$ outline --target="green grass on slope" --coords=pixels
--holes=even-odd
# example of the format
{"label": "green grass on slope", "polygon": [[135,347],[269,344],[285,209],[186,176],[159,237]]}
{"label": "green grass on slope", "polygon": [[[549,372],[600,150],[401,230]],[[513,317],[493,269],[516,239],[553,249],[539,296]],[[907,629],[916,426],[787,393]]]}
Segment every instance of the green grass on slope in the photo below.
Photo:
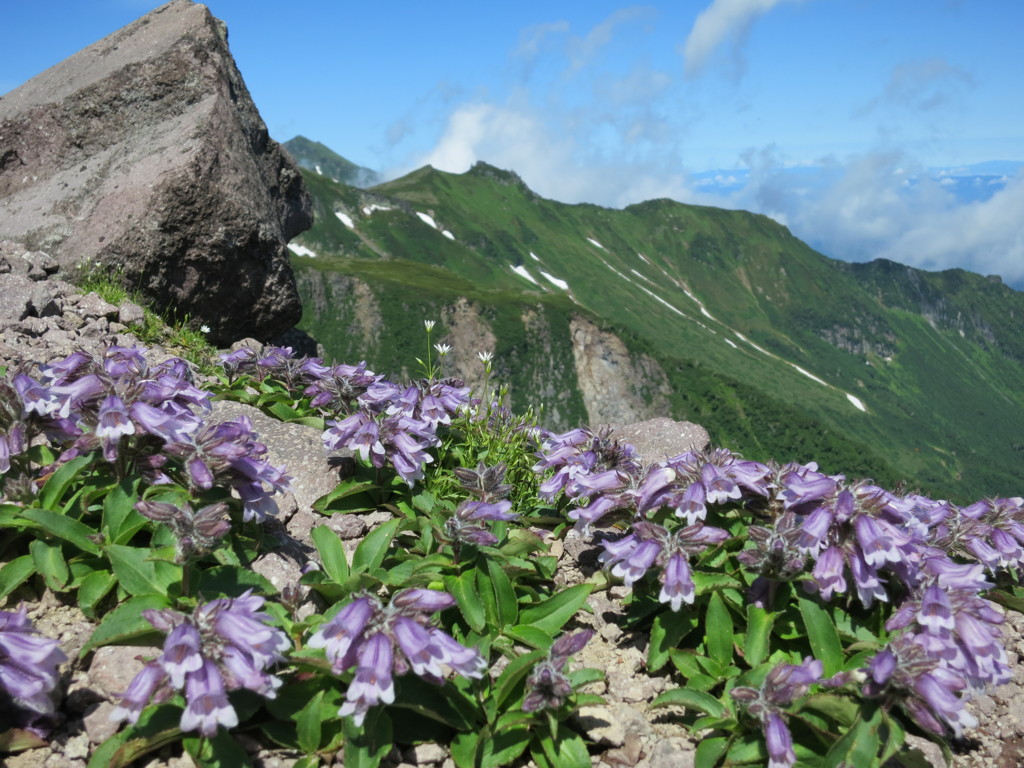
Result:
{"label": "green grass on slope", "polygon": [[[336,254],[417,262],[431,269],[406,271],[417,290],[466,292],[479,300],[500,295],[508,303],[554,301],[559,292],[540,275],[542,270],[570,284],[567,298],[615,333],[646,349],[667,369],[674,391],[675,416],[699,419],[717,440],[759,459],[837,457],[836,471],[868,470],[876,477],[898,478],[929,493],[954,497],[1020,493],[1020,434],[1024,429],[1024,400],[1019,385],[1024,369],[1016,355],[1021,336],[1010,332],[1024,312],[1020,295],[977,276],[909,272],[904,287],[884,288],[893,271],[860,269],[822,257],[765,216],[656,200],[615,211],[591,205],[565,205],[537,197],[513,174],[479,164],[461,176],[426,168],[370,191],[394,209],[357,219],[355,231],[338,234]],[[316,182],[313,195],[356,212],[366,193]],[[415,212],[427,213],[454,235],[454,242],[422,222]],[[541,285],[530,284],[509,267],[525,267]],[[328,246],[333,226],[309,233]],[[869,412],[857,410],[846,394],[862,399]],[[986,310],[985,301],[992,294],[997,313]],[[380,279],[361,261],[367,279]],[[804,376],[795,365],[824,382]]]}

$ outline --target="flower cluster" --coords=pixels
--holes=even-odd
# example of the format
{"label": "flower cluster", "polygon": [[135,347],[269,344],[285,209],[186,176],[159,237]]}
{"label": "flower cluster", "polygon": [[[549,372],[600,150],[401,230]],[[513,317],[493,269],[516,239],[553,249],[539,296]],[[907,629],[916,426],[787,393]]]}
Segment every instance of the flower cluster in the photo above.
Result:
{"label": "flower cluster", "polygon": [[51,442],[64,447],[60,462],[101,448],[104,458],[125,474],[132,464],[152,484],[172,482],[177,460],[184,464],[184,482],[196,491],[209,490],[217,481],[232,487],[242,499],[245,519],[261,519],[277,510],[271,495],[286,488],[288,480],[283,471],[266,463],[267,448],[257,440],[247,416],[219,424],[205,424],[200,413],[210,409],[209,393],[194,386],[187,363],[175,357],[150,366],[143,349],[112,346],[96,357],[81,350],[60,361],[42,367],[39,379],[19,371],[0,385],[0,472],[11,470],[11,457],[23,452],[36,435],[45,434]]}
{"label": "flower cluster", "polygon": [[230,529],[231,525],[227,515],[227,505],[222,502],[212,504],[195,511],[187,504],[179,508],[171,503],[147,501],[143,500],[135,503],[135,509],[146,518],[165,523],[176,537],[176,551],[175,562],[179,564],[187,563],[212,551]]}
{"label": "flower cluster", "polygon": [[554,468],[554,473],[541,484],[539,493],[543,500],[552,501],[562,492],[574,505],[567,515],[577,522],[577,528],[586,534],[594,524],[613,511],[635,509],[635,502],[630,490],[635,486],[641,471],[635,448],[630,444],[611,439],[608,432],[596,433],[584,427],[561,434],[548,435],[541,443],[540,460],[534,467],[534,471],[540,473]]}
{"label": "flower cluster", "polygon": [[534,712],[546,709],[559,709],[573,692],[573,685],[565,671],[570,657],[581,651],[594,634],[593,630],[585,630],[571,634],[564,635],[554,642],[545,658],[536,664],[526,680],[526,694],[521,708],[527,712]]}
{"label": "flower cluster", "polygon": [[800,665],[778,664],[768,673],[759,689],[737,686],[730,691],[731,696],[745,706],[747,713],[760,721],[764,730],[769,759],[768,768],[790,768],[796,761],[791,734],[786,723],[783,710],[808,692],[811,684],[837,685],[847,681],[844,674],[830,680],[822,680],[823,666],[821,661],[808,657]]}
{"label": "flower cluster", "polygon": [[486,669],[486,661],[477,650],[465,647],[432,623],[431,614],[455,605],[454,597],[445,592],[423,589],[406,589],[395,594],[387,606],[371,594],[357,597],[317,630],[308,641],[308,647],[324,649],[335,673],[340,674],[354,666],[356,671],[339,714],[343,716],[352,715],[356,724],[361,726],[370,708],[382,702],[393,703],[395,694],[393,676],[406,674],[410,669],[418,676],[435,683],[442,683],[446,672],[443,665],[466,677],[480,678]]}
{"label": "flower cluster", "polygon": [[468,403],[469,391],[460,380],[421,381],[404,388],[379,379],[357,397],[358,409],[342,420],[327,420],[329,427],[323,434],[323,440],[329,448],[337,449],[343,447],[358,452],[363,460],[380,469],[389,461],[397,473],[410,487],[424,476],[424,465],[433,461],[427,450],[441,444],[436,432],[440,426],[449,424],[453,415]]}
{"label": "flower cluster", "polygon": [[55,640],[40,636],[26,615],[26,610],[23,605],[17,612],[0,611],[0,692],[10,698],[16,707],[16,717],[28,726],[38,717],[52,714],[54,710],[51,696],[58,679],[57,667],[67,659]]}
{"label": "flower cluster", "polygon": [[652,567],[657,565],[661,570],[660,579],[662,585],[658,602],[668,603],[673,611],[678,611],[683,603],[693,604],[695,594],[695,587],[689,565],[689,557],[729,538],[729,532],[699,522],[670,531],[663,526],[647,521],[633,523],[630,533],[621,539],[604,543],[604,550],[599,558],[606,567],[610,567],[613,574],[624,579],[625,586],[630,587]]}
{"label": "flower cluster", "polygon": [[213,737],[220,725],[230,728],[238,724],[237,714],[227,698],[227,691],[244,688],[273,699],[281,681],[267,672],[268,668],[283,659],[282,652],[291,646],[287,636],[280,630],[267,625],[268,615],[260,610],[264,603],[263,598],[251,595],[251,590],[234,599],[221,598],[198,606],[191,615],[168,609],[143,611],[143,615],[157,629],[168,634],[160,657],[146,664],[121,696],[121,703],[111,714],[111,720],[136,722],[147,703],[165,701],[175,691],[183,691],[186,704],[180,723],[182,731],[198,730],[203,736]]}
{"label": "flower cluster", "polygon": [[165,453],[180,458],[187,470],[187,483],[195,491],[205,491],[217,484],[227,485],[235,491],[243,502],[243,519],[261,522],[269,515],[277,514],[278,509],[272,493],[287,490],[290,481],[283,468],[272,467],[266,460],[267,446],[259,441],[248,416],[242,415],[233,420],[203,426],[164,446]]}
{"label": "flower cluster", "polygon": [[512,502],[505,498],[513,487],[503,482],[507,467],[502,463],[488,468],[480,461],[476,470],[460,467],[453,469],[462,487],[476,498],[462,501],[445,524],[445,532],[451,541],[488,546],[497,544],[498,538],[481,523],[489,521],[505,521],[515,519],[519,514],[511,512]]}

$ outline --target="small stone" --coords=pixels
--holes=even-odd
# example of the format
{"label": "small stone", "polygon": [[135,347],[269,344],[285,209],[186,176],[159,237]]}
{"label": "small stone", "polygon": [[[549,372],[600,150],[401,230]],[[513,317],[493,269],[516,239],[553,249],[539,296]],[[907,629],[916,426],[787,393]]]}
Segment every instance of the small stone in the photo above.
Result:
{"label": "small stone", "polygon": [[618,624],[608,623],[601,627],[599,633],[602,638],[610,642],[614,642],[623,636],[623,630]]}
{"label": "small stone", "polygon": [[578,724],[590,740],[597,744],[614,747],[619,747],[624,744],[626,735],[624,725],[621,720],[615,717],[610,706],[585,706],[580,708],[576,716]]}
{"label": "small stone", "polygon": [[83,717],[83,722],[89,742],[93,744],[100,744],[120,729],[122,723],[110,721],[110,715],[117,706],[109,701],[104,701],[92,706]]}
{"label": "small stone", "polygon": [[103,299],[96,292],[91,292],[79,298],[75,308],[78,313],[86,317],[103,318],[110,320],[117,318],[119,313],[118,308]]}
{"label": "small stone", "polygon": [[66,758],[73,759],[86,759],[89,755],[89,737],[85,732],[68,739],[64,747],[64,754]]}
{"label": "small stone", "polygon": [[331,516],[328,522],[328,526],[337,533],[342,540],[350,540],[364,537],[369,527],[367,520],[357,515],[337,513]]}
{"label": "small stone", "polygon": [[106,336],[109,330],[109,324],[106,318],[100,317],[86,323],[80,331],[81,336],[88,338],[100,338]]}
{"label": "small stone", "polygon": [[423,744],[419,744],[405,751],[403,759],[409,763],[417,765],[424,765],[440,763],[446,757],[448,753],[446,749],[435,743],[427,743]]}
{"label": "small stone", "polygon": [[145,319],[145,313],[143,308],[139,305],[130,301],[123,301],[118,308],[118,321],[125,326],[138,325],[142,325]]}

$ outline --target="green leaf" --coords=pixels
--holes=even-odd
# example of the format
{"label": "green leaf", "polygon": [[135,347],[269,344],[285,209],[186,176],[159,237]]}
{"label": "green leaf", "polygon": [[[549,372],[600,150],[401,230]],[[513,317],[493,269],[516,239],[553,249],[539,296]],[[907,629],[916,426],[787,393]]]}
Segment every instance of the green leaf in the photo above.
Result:
{"label": "green leaf", "polygon": [[553,636],[534,626],[524,625],[520,624],[512,627],[505,627],[504,634],[508,637],[529,647],[537,649],[546,648],[550,647],[553,641]]}
{"label": "green leaf", "polygon": [[697,625],[697,618],[691,612],[671,612],[659,614],[655,619],[653,623],[648,653],[647,666],[649,672],[655,672],[662,668],[670,658],[670,652],[679,645],[680,641]]}
{"label": "green leaf", "polygon": [[46,481],[41,490],[38,498],[41,507],[52,510],[60,511],[56,505],[61,500],[69,486],[83,470],[93,462],[93,454],[79,456],[61,465]]}
{"label": "green leaf", "polygon": [[339,500],[378,487],[372,482],[359,480],[355,478],[350,478],[341,482],[333,489],[313,502],[312,507],[314,510],[323,514],[332,514],[328,509],[332,503]]}
{"label": "green leaf", "polygon": [[104,548],[120,585],[131,594],[137,596],[166,594],[168,586],[181,578],[181,568],[164,561],[158,561],[151,558],[152,550],[112,544],[108,544]]}
{"label": "green leaf", "polygon": [[78,600],[79,606],[85,615],[90,618],[96,619],[95,608],[96,604],[105,597],[116,584],[116,579],[111,572],[104,570],[92,572],[83,578],[78,590]]}
{"label": "green leaf", "polygon": [[146,524],[146,519],[134,509],[134,504],[139,500],[138,487],[140,480],[136,478],[126,478],[109,490],[104,498],[101,527],[108,541],[115,544],[127,544],[138,530]]}
{"label": "green leaf", "polygon": [[318,526],[312,530],[311,536],[320,555],[326,574],[335,582],[342,583],[349,577],[350,573],[346,553],[338,535],[327,526]]}
{"label": "green leaf", "polygon": [[297,727],[298,742],[301,749],[308,754],[316,752],[320,745],[322,725],[322,701],[324,697],[324,691],[320,690],[310,700],[294,717]]}
{"label": "green leaf", "polygon": [[54,591],[63,591],[67,584],[70,577],[70,572],[59,545],[52,545],[38,539],[29,543],[29,548],[35,567],[42,576],[48,587]]}
{"label": "green leaf", "polygon": [[170,607],[167,597],[160,595],[151,595],[142,597],[133,597],[128,599],[104,617],[79,654],[82,658],[95,647],[111,644],[130,644],[129,641],[136,641],[147,635],[153,635],[157,632],[141,613],[148,609],[161,609]]}
{"label": "green leaf", "polygon": [[701,738],[697,746],[694,764],[695,768],[716,768],[718,761],[728,748],[729,743],[726,737]]}
{"label": "green leaf", "polygon": [[36,572],[36,566],[32,554],[27,554],[14,559],[0,567],[0,600],[4,599]]}
{"label": "green leaf", "polygon": [[699,711],[715,717],[721,717],[729,711],[719,700],[709,694],[687,688],[676,688],[664,692],[656,697],[651,704],[651,708],[672,705],[681,706]]}
{"label": "green leaf", "polygon": [[480,744],[480,734],[474,731],[457,733],[450,745],[451,754],[457,768],[477,768],[477,757]]}
{"label": "green leaf", "polygon": [[246,567],[233,565],[224,565],[205,568],[200,571],[195,590],[207,599],[223,596],[228,597],[239,597],[247,590],[252,589],[259,594],[268,595],[276,594],[278,590],[266,577]]}
{"label": "green leaf", "polygon": [[756,667],[764,661],[768,653],[770,637],[776,615],[761,607],[751,604],[747,608],[747,628],[742,653],[749,667]]}
{"label": "green leaf", "polygon": [[[838,768],[843,765],[866,766],[878,764],[876,759],[881,748],[880,729],[882,722],[882,711],[876,706],[865,703],[857,723],[834,743],[824,759],[823,768]],[[863,719],[866,713],[867,719]]]}
{"label": "green leaf", "polygon": [[475,571],[469,570],[458,577],[445,577],[445,584],[447,591],[453,595],[466,622],[474,632],[483,632],[486,626],[486,618],[483,605],[476,591],[476,584]]}
{"label": "green leaf", "polygon": [[559,729],[555,739],[545,736],[540,738],[542,749],[540,757],[535,750],[531,750],[532,755],[539,766],[548,765],[554,768],[591,768],[592,764],[590,756],[582,739],[563,725]]}
{"label": "green leaf", "polygon": [[37,735],[29,731],[16,728],[11,728],[5,731],[0,731],[0,753],[9,753],[44,747],[48,746],[46,741],[42,739]]}
{"label": "green leaf", "polygon": [[211,738],[192,737],[183,739],[183,745],[187,751],[198,764],[204,768],[239,768],[243,766],[253,766],[248,755],[231,734],[223,729],[218,729],[217,733]]}
{"label": "green leaf", "polygon": [[481,768],[497,768],[510,764],[525,751],[532,738],[528,727],[524,726],[502,728],[496,731],[493,738],[482,741]]}
{"label": "green leaf", "polygon": [[800,711],[811,710],[826,716],[840,725],[844,730],[851,727],[860,713],[860,704],[849,697],[830,693],[819,693],[807,697],[800,706]]}
{"label": "green leaf", "polygon": [[138,722],[115,734],[98,746],[91,756],[87,768],[125,768],[144,756],[180,739],[181,733],[179,726],[182,708],[172,705],[144,708]]}
{"label": "green leaf", "polygon": [[344,768],[376,768],[391,749],[393,739],[391,721],[387,714],[378,707],[370,710],[362,727],[356,726],[350,717],[344,718],[345,745],[344,750]]}
{"label": "green leaf", "polygon": [[705,618],[706,636],[706,644],[709,657],[722,666],[726,666],[731,663],[734,651],[733,630],[733,624],[732,617],[719,592],[714,592],[709,599]]}
{"label": "green leaf", "polygon": [[371,573],[381,566],[388,549],[402,521],[401,519],[394,519],[384,523],[367,535],[354,552],[351,571],[354,573],[361,572]]}
{"label": "green leaf", "polygon": [[520,623],[537,627],[553,636],[559,632],[562,628],[583,606],[593,588],[591,584],[579,584],[556,593],[551,597],[536,604],[523,608],[520,612]]}
{"label": "green leaf", "polygon": [[30,508],[22,511],[21,516],[38,524],[49,533],[73,544],[83,551],[93,555],[98,555],[100,550],[96,543],[88,537],[99,534],[96,530],[78,521],[63,514],[48,509]]}
{"label": "green leaf", "polygon": [[515,624],[518,618],[519,608],[515,592],[511,582],[500,562],[489,558],[487,562],[491,585],[494,593],[499,622],[498,627],[506,627]]}
{"label": "green leaf", "polygon": [[[768,757],[765,743],[761,734],[748,735],[735,741],[728,750],[726,759],[728,764],[758,763],[764,765]],[[859,766],[863,764],[853,764]]]}
{"label": "green leaf", "polygon": [[823,674],[827,677],[836,673],[842,669],[843,663],[843,657],[842,648],[836,628],[827,612],[813,600],[803,596],[798,596],[799,609],[805,627],[808,640],[815,658],[821,660],[823,664]]}
{"label": "green leaf", "polygon": [[1013,595],[1002,589],[994,589],[985,593],[986,598],[1004,607],[1015,611],[1019,613],[1024,613],[1024,598]]}

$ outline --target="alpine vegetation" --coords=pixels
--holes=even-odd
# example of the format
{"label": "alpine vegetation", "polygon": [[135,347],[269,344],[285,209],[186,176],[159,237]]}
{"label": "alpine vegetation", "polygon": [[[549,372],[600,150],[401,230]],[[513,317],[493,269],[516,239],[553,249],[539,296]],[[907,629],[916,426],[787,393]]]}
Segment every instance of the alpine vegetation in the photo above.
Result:
{"label": "alpine vegetation", "polygon": [[[580,718],[581,708],[602,703],[604,672],[587,666],[608,643],[586,606],[605,589],[626,639],[646,648],[646,671],[671,681],[648,705],[666,709],[666,724],[698,733],[697,766],[884,766],[891,758],[914,759],[906,734],[927,735],[946,752],[977,723],[968,706],[973,696],[1010,680],[1010,662],[1000,634],[1006,611],[1023,608],[1024,498],[991,498],[965,506],[827,472],[814,463],[761,464],[719,447],[691,451],[651,464],[608,431],[580,427],[557,435],[504,405],[502,387],[490,390],[493,354],[480,355],[486,390],[476,396],[459,380],[441,378],[433,353],[445,359],[450,346],[430,338],[442,325],[429,323],[422,377],[399,384],[367,368],[302,357],[283,347],[233,350],[202,380],[184,359],[154,360],[146,349],[118,347],[6,372],[0,382],[0,525],[7,535],[0,573],[0,599],[31,599],[46,589],[76,603],[96,627],[80,655],[114,643],[146,646],[112,716],[124,726],[95,749],[88,768],[129,765],[161,749],[186,752],[198,766],[250,764],[245,744],[290,755],[298,766],[380,765],[393,748],[438,741],[458,768],[589,766],[604,753]],[[278,499],[291,482],[246,415],[219,421],[209,417],[212,397],[239,401],[271,417],[316,430],[326,450],[348,453],[334,487],[305,510],[325,520],[311,528],[305,548],[283,550]],[[0,750],[36,745],[59,718],[61,648],[34,631],[23,609],[0,612],[0,704],[8,711]],[[300,552],[295,575],[275,585],[253,567],[271,552]],[[346,542],[326,522],[337,514],[359,522],[364,532]]]}

